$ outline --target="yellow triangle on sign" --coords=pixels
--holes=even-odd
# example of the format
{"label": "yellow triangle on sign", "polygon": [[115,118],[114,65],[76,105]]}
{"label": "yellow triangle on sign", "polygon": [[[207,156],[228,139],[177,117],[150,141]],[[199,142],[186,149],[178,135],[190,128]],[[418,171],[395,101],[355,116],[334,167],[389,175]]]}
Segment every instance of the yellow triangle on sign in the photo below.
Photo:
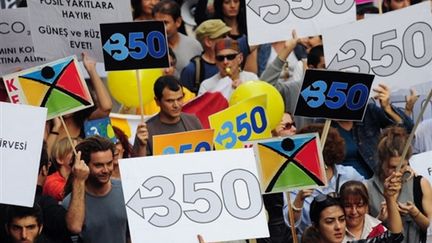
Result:
{"label": "yellow triangle on sign", "polygon": [[271,181],[276,175],[276,174],[281,167],[287,160],[288,159],[279,154],[271,149],[264,146],[258,143],[258,147],[260,160],[260,166],[262,177],[262,188],[265,190]]}
{"label": "yellow triangle on sign", "polygon": [[48,90],[50,86],[44,84],[33,80],[21,77],[19,79],[21,87],[26,97],[27,103],[30,105],[37,106],[41,106],[41,104],[44,98],[46,93]]}

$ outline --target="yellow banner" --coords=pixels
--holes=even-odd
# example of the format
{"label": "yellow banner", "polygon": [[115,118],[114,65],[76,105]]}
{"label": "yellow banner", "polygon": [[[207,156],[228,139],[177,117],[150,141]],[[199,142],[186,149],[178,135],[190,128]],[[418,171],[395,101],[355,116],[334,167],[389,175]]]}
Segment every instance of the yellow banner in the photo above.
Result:
{"label": "yellow banner", "polygon": [[266,94],[248,99],[228,108],[209,117],[210,127],[215,130],[214,136],[215,146],[216,149],[223,149],[240,148],[244,147],[243,143],[250,140],[267,138],[271,137],[271,131],[266,113],[267,99]]}
{"label": "yellow banner", "polygon": [[153,154],[156,155],[168,154],[187,153],[205,151],[209,151],[213,150],[213,139],[214,129],[204,129],[202,130],[196,130],[184,132],[159,135],[153,136]]}

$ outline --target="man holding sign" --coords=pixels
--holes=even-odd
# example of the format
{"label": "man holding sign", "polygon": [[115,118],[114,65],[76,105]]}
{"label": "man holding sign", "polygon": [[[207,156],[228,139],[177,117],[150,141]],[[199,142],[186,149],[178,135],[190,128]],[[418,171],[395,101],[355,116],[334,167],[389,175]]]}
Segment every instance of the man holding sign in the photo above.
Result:
{"label": "man holding sign", "polygon": [[162,76],[156,80],[154,87],[155,99],[156,103],[160,108],[160,112],[156,115],[147,121],[148,136],[143,136],[137,135],[134,144],[134,150],[138,156],[153,155],[152,147],[153,149],[153,135],[166,134],[194,130],[198,130],[202,128],[201,124],[196,116],[188,114],[182,112],[184,94],[182,86],[177,78],[173,76]]}

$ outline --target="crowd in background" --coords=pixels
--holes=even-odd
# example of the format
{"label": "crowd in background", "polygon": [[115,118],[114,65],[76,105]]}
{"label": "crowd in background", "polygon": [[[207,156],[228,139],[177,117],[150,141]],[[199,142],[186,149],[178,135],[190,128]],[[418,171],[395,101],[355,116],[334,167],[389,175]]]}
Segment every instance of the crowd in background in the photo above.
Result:
{"label": "crowd in background", "polygon": [[[182,112],[185,90],[200,96],[222,82],[227,82],[232,92],[244,82],[257,79],[270,83],[280,92],[284,100],[285,112],[281,121],[271,134],[275,137],[314,132],[323,133],[323,123],[318,120],[293,116],[296,100],[300,92],[304,71],[309,68],[326,69],[321,36],[298,38],[294,30],[289,40],[255,46],[248,46],[247,37],[245,0],[213,0],[212,4],[204,0],[199,0],[195,9],[196,26],[193,35],[188,35],[179,9],[183,1],[163,0],[131,0],[133,20],[159,20],[165,23],[170,51],[170,66],[154,84],[155,103],[160,109],[152,118],[138,125],[133,145],[121,129],[114,127],[117,143],[98,136],[85,138],[83,125],[85,121],[109,116],[114,105],[110,93],[96,71],[96,62],[85,53],[82,58],[84,66],[89,76],[89,84],[96,106],[62,117],[73,140],[73,145],[67,138],[65,129],[58,118],[47,121],[41,159],[35,158],[40,164],[34,208],[0,205],[0,242],[130,242],[125,203],[123,199],[118,159],[152,155],[152,136],[201,129],[203,125],[196,116]],[[393,106],[390,101],[391,92],[386,85],[381,84],[373,90],[375,102],[368,102],[363,121],[332,121],[323,150],[327,187],[290,192],[291,202],[281,193],[262,196],[268,216],[269,237],[256,242],[293,242],[291,227],[295,227],[297,237],[303,242],[404,242],[409,243],[426,242],[426,232],[432,218],[432,189],[428,180],[418,175],[410,168],[409,161],[412,154],[432,150],[431,121],[424,121],[406,157],[401,157],[413,125],[411,114],[417,95],[408,96],[405,109]],[[417,2],[406,0],[384,0],[381,7],[385,12],[407,7]],[[357,16],[360,20],[365,13],[378,13],[378,8],[372,2],[357,5]],[[0,101],[8,101],[6,90],[0,81]],[[204,242],[205,235],[197,237],[199,242]]]}

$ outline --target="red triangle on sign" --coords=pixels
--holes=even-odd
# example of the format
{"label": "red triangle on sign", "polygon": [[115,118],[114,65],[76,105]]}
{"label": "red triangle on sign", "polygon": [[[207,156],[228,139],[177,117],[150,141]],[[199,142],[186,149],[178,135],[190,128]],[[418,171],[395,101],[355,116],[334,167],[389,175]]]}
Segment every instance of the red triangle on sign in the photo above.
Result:
{"label": "red triangle on sign", "polygon": [[61,75],[58,79],[56,86],[63,88],[63,89],[80,97],[87,101],[91,101],[90,95],[86,87],[81,80],[78,70],[74,62],[71,62],[65,67],[63,72]]}
{"label": "red triangle on sign", "polygon": [[314,139],[310,141],[296,154],[295,159],[296,160],[300,162],[300,164],[313,174],[322,181],[324,182],[323,178],[322,177],[320,163],[319,157],[319,153],[317,149],[316,139]]}

